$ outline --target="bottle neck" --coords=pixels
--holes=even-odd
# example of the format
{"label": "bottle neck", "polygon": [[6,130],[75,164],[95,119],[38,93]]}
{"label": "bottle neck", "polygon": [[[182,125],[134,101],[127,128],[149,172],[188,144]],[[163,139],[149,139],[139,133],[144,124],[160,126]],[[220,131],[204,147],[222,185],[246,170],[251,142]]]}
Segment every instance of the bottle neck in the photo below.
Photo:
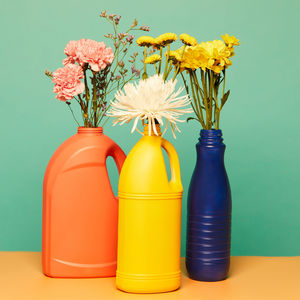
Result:
{"label": "bottle neck", "polygon": [[155,124],[156,134],[153,128],[153,126],[152,124],[149,130],[149,125],[147,124],[144,125],[144,130],[143,135],[146,136],[160,136],[162,135],[160,127],[160,124]]}
{"label": "bottle neck", "polygon": [[223,143],[222,132],[220,129],[216,130],[209,130],[203,129],[200,131],[200,135],[199,142],[200,146],[212,147],[217,146],[225,146]]}
{"label": "bottle neck", "polygon": [[103,133],[103,129],[102,127],[90,128],[82,127],[78,127],[77,133],[80,134],[101,134]]}

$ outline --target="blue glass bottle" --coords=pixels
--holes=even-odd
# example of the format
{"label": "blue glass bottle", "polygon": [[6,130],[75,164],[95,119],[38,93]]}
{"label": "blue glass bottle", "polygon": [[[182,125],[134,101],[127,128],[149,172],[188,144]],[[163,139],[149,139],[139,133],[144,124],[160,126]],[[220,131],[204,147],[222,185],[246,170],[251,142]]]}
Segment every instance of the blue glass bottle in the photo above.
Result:
{"label": "blue glass bottle", "polygon": [[230,187],[224,163],[224,158],[225,146],[223,142],[221,130],[201,130],[199,141],[196,146],[197,152],[197,160],[190,184],[188,198],[187,240],[186,259],[186,265],[189,276],[193,279],[201,281],[217,281],[225,279],[228,274],[230,262],[230,243],[231,221],[231,194]]}

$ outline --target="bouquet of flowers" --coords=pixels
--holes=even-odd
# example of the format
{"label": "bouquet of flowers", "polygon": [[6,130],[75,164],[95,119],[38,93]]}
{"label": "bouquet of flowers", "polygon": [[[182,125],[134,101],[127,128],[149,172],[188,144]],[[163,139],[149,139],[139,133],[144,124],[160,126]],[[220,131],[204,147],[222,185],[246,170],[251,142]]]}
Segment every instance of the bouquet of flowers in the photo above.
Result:
{"label": "bouquet of flowers", "polygon": [[[166,132],[168,125],[170,125],[174,138],[176,139],[175,130],[180,131],[176,122],[185,122],[179,118],[182,114],[193,112],[189,109],[184,107],[190,104],[190,100],[188,95],[178,96],[183,92],[184,86],[175,91],[176,81],[174,76],[173,80],[166,81],[172,69],[172,62],[170,54],[170,44],[177,40],[177,35],[173,33],[165,33],[156,38],[149,36],[142,36],[137,39],[138,46],[144,47],[144,71],[142,76],[142,80],[135,84],[127,83],[124,88],[124,91],[120,90],[115,95],[116,100],[111,103],[112,108],[109,112],[110,117],[115,117],[114,124],[120,123],[120,125],[134,120],[132,131],[136,130],[140,132],[137,127],[138,121],[141,120],[143,126],[148,123],[149,136],[152,130],[155,135],[161,134],[157,130],[156,124],[164,125],[164,118],[166,121],[166,126],[162,135]],[[147,64],[154,65],[156,74],[148,77],[147,68]],[[164,68],[162,62],[163,49],[166,47],[165,55],[166,59]],[[157,50],[160,50],[160,55],[152,53]]]}
{"label": "bouquet of flowers", "polygon": [[[144,47],[144,69],[143,78],[148,78],[147,65],[150,64],[154,65],[156,74],[162,74],[164,80],[166,80],[173,69],[173,81],[180,74],[183,80],[187,93],[191,95],[193,100],[191,104],[196,117],[191,117],[186,120],[198,120],[204,129],[219,129],[220,113],[230,94],[230,90],[225,92],[226,69],[232,64],[231,57],[234,56],[234,46],[239,45],[239,40],[233,36],[226,34],[221,36],[223,40],[217,40],[198,43],[194,37],[184,33],[179,36],[183,46],[178,49],[172,51],[169,46],[178,39],[176,33],[165,33],[155,38],[148,36],[142,36],[137,39],[137,44]],[[165,60],[163,69],[162,67],[163,56]],[[158,50],[160,54],[153,53]],[[222,88],[221,97],[219,92]],[[192,89],[190,94],[189,87]],[[166,49],[164,55],[163,54],[164,49]]]}
{"label": "bouquet of flowers", "polygon": [[[46,70],[45,74],[50,77],[55,85],[53,90],[57,99],[66,103],[79,127],[80,125],[71,106],[71,100],[75,100],[79,104],[82,116],[84,127],[97,127],[106,123],[107,119],[103,121],[110,106],[107,99],[109,95],[116,90],[121,88],[130,81],[140,76],[140,72],[135,65],[138,53],[136,52],[129,54],[131,45],[132,45],[135,37],[131,32],[136,30],[143,31],[149,31],[149,26],[138,26],[136,18],[130,27],[125,32],[119,32],[119,24],[121,17],[114,14],[109,15],[104,11],[99,15],[113,26],[113,33],[109,33],[103,36],[112,42],[113,48],[107,47],[105,43],[87,39],[83,39],[75,41],[70,41],[66,46],[64,52],[67,56],[63,61],[64,67],[57,69],[54,73]],[[129,55],[131,57],[126,61],[131,64],[131,74],[126,66],[125,61]]]}

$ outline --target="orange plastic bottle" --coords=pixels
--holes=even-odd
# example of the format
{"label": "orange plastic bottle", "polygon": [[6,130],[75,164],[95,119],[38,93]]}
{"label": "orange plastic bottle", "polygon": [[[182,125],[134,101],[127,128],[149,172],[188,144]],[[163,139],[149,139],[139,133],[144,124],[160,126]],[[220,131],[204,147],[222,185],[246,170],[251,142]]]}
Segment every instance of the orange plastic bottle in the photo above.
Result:
{"label": "orange plastic bottle", "polygon": [[43,196],[43,226],[42,249],[42,260],[43,270],[46,275],[53,277],[62,277],[75,278],[115,276],[117,261],[118,200],[113,194],[106,166],[106,160],[108,156],[112,156],[116,163],[118,170],[120,171],[126,156],[119,146],[103,133],[102,128],[87,128],[79,127],[77,133],[62,144],[53,155],[49,163],[44,177]]}

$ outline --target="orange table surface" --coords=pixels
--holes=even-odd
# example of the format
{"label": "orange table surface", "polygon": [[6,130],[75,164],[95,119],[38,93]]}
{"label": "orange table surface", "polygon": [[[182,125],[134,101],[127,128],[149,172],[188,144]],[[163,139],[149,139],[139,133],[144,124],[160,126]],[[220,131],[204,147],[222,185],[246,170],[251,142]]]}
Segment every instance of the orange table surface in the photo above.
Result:
{"label": "orange table surface", "polygon": [[182,284],[180,289],[171,293],[153,294],[132,294],[121,292],[115,288],[115,278],[77,279],[56,279],[43,276],[41,268],[41,254],[37,252],[0,252],[0,300],[46,300],[50,299],[71,300],[101,300],[120,299],[145,300],[158,299],[211,300],[272,300],[300,300],[300,257],[232,257],[229,279],[219,282],[200,282],[192,280],[187,277],[183,258],[182,262]]}

